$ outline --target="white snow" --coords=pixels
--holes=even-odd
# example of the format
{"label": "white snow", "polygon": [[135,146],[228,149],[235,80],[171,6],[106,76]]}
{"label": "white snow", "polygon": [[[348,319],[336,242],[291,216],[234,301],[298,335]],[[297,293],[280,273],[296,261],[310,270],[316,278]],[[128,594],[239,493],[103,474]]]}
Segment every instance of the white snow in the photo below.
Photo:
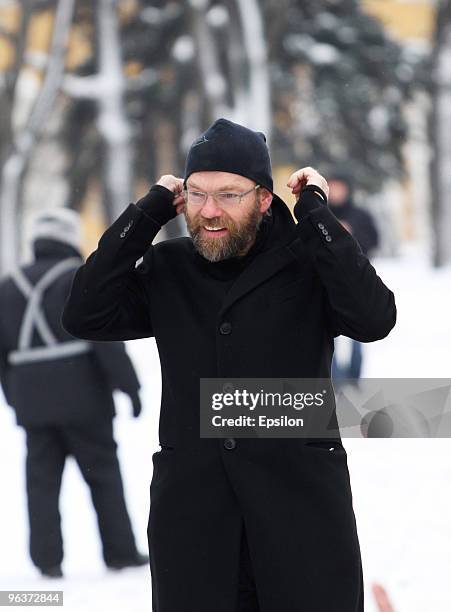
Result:
{"label": "white snow", "polygon": [[[375,440],[343,439],[347,451],[357,524],[362,552],[366,587],[366,612],[376,612],[370,591],[371,582],[378,581],[386,587],[397,612],[448,612],[451,608],[451,485],[451,440],[432,439]],[[149,567],[115,573],[106,570],[102,562],[95,517],[87,489],[71,459],[64,474],[61,504],[65,553],[64,568],[66,579],[51,581],[41,579],[28,559],[27,544],[28,533],[24,489],[24,433],[15,424],[12,410],[3,406],[0,410],[0,488],[2,495],[0,510],[0,590],[62,589],[64,593],[64,608],[67,612],[140,611],[151,610],[151,587]],[[438,271],[431,270],[421,257],[413,252],[395,260],[375,260],[374,264],[380,276],[395,293],[398,310],[398,324],[385,340],[365,345],[364,377],[449,377],[451,342],[451,268]],[[146,551],[146,530],[149,505],[149,486],[152,473],[151,455],[158,449],[157,430],[161,386],[158,354],[153,340],[148,339],[127,343],[142,382],[144,410],[141,418],[133,420],[127,396],[117,395],[118,415],[115,421],[115,430],[129,508],[140,549]]]}
{"label": "white snow", "polygon": [[208,23],[213,27],[219,28],[224,27],[229,23],[230,19],[229,11],[226,6],[222,5],[215,5],[208,10],[206,17]]}
{"label": "white snow", "polygon": [[339,51],[333,46],[326,43],[315,43],[309,50],[310,58],[313,64],[320,65],[326,65],[333,64],[339,61],[341,55]]}
{"label": "white snow", "polygon": [[195,54],[195,48],[194,41],[192,37],[188,35],[183,35],[178,37],[174,43],[172,50],[173,57],[180,63],[184,63],[188,62],[192,60]]}

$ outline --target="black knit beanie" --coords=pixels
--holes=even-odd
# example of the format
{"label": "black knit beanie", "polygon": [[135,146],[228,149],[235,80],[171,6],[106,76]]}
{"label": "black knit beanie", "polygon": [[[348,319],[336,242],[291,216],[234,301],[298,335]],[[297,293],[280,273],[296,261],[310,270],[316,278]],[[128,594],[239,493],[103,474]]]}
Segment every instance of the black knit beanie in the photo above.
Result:
{"label": "black knit beanie", "polygon": [[186,161],[184,180],[185,187],[188,178],[192,173],[202,171],[221,171],[240,175],[249,178],[273,193],[273,182],[270,157],[265,135],[223,118],[219,118],[201,136],[194,141],[189,150]]}

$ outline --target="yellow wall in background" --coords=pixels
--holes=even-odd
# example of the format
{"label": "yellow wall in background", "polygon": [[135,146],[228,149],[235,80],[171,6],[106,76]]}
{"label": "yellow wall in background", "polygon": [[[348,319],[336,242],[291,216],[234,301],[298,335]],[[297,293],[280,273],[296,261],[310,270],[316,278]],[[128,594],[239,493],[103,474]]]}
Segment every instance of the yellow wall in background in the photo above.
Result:
{"label": "yellow wall in background", "polygon": [[273,176],[274,192],[288,205],[293,215],[293,209],[296,202],[296,197],[292,193],[290,188],[286,184],[292,173],[299,169],[297,167],[289,165],[275,165],[273,168]]}
{"label": "yellow wall in background", "polygon": [[434,25],[435,10],[433,2],[429,0],[362,0],[362,4],[365,11],[379,19],[396,38],[405,39],[418,39],[429,40],[433,31]]}
{"label": "yellow wall in background", "polygon": [[101,207],[101,195],[99,186],[97,182],[93,180],[90,183],[87,194],[80,211],[82,224],[82,235],[83,235],[81,252],[85,258],[97,248],[98,241],[105,230],[107,226],[105,216]]}
{"label": "yellow wall in background", "polygon": [[[3,31],[9,33],[13,33],[17,31],[20,22],[21,12],[20,7],[16,4],[7,4],[3,6],[0,4],[0,24]],[[6,36],[0,36],[0,72],[4,71],[10,66],[14,59],[14,48],[13,46]]]}
{"label": "yellow wall in background", "polygon": [[27,34],[27,50],[32,51],[36,51],[44,53],[48,52],[53,29],[54,20],[55,16],[53,11],[48,10],[35,13],[30,20],[30,22]]}

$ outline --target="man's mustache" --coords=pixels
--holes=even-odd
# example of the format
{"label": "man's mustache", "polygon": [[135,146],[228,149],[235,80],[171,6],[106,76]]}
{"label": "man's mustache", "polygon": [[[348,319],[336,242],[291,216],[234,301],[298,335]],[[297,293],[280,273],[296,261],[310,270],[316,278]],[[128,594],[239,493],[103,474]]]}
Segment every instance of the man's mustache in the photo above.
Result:
{"label": "man's mustache", "polygon": [[199,227],[207,225],[208,226],[214,228],[218,227],[227,229],[232,230],[236,227],[234,224],[229,222],[225,219],[217,218],[210,219],[201,217],[197,218],[197,217],[193,219],[193,224],[195,227]]}

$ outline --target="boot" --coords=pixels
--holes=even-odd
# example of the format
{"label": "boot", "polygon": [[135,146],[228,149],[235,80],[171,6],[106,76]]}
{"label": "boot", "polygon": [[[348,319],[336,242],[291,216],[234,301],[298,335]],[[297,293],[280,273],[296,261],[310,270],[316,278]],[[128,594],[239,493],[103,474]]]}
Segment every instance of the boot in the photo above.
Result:
{"label": "boot", "polygon": [[41,572],[42,576],[52,578],[62,578],[63,576],[62,570],[60,565],[50,567],[46,568],[39,568]]}
{"label": "boot", "polygon": [[119,570],[131,567],[138,567],[149,564],[149,556],[146,554],[142,554],[137,552],[134,557],[126,559],[120,560],[111,560],[106,563],[107,567],[115,570]]}

